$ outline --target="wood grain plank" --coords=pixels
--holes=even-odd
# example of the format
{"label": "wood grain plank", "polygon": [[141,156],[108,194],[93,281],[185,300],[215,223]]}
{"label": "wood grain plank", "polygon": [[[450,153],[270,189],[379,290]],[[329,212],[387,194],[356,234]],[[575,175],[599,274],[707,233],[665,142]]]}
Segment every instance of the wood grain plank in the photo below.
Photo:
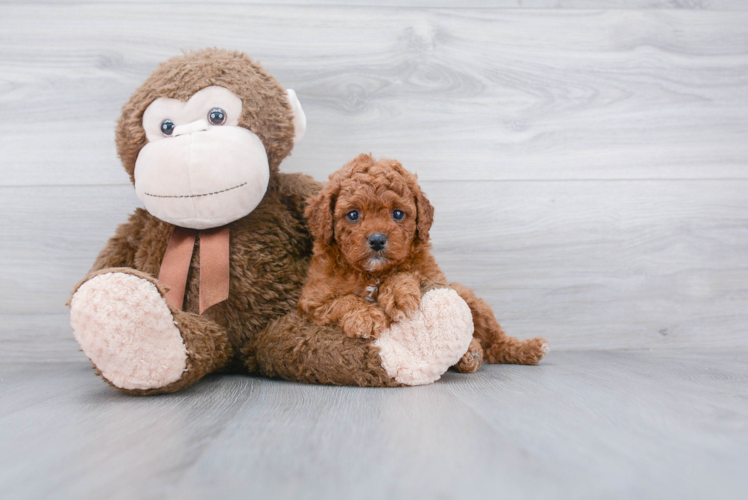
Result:
{"label": "wood grain plank", "polygon": [[583,10],[399,9],[380,7],[226,5],[191,4],[179,6],[140,3],[96,5],[0,5],[4,28],[0,35],[0,114],[14,118],[0,122],[0,163],[3,167],[2,185],[123,184],[128,182],[115,156],[112,129],[121,105],[159,62],[184,50],[216,45],[244,50],[261,61],[285,86],[296,89],[309,117],[309,133],[285,165],[286,171],[302,171],[321,178],[361,151],[396,157],[416,167],[427,180],[536,179],[747,178],[748,149],[748,13],[686,10]]}
{"label": "wood grain plank", "polygon": [[211,377],[184,392],[153,398],[134,398],[118,392],[97,378],[85,364],[66,363],[48,366],[22,365],[23,375],[32,371],[47,377],[32,376],[17,385],[16,392],[36,392],[55,378],[69,379],[72,373],[79,374],[77,382],[60,389],[59,397],[44,399],[0,417],[0,482],[4,485],[3,496],[9,498],[131,498],[134,491],[139,498],[165,498],[167,485],[176,483],[184,472],[201,454],[241,405],[250,404],[261,381],[244,376]]}
{"label": "wood grain plank", "polygon": [[[139,399],[120,394],[93,376],[87,365],[75,363],[0,365],[1,402],[16,409],[0,414],[0,479],[9,498],[355,498],[441,498],[708,498],[743,499],[748,493],[748,383],[748,357],[745,351],[553,353],[538,367],[489,366],[470,376],[450,372],[434,385],[413,388],[371,389],[314,386],[240,376],[212,376],[180,394]],[[28,394],[48,392],[48,383],[59,390],[58,397],[45,397],[27,405]]]}
{"label": "wood grain plank", "polygon": [[521,446],[545,468],[550,467],[567,481],[555,495],[567,498],[705,498],[714,495],[727,498],[740,498],[748,492],[748,480],[742,472],[748,465],[748,407],[745,402],[748,363],[744,354],[723,355],[716,364],[714,354],[661,352],[645,353],[564,353],[531,371],[514,366],[490,367],[445,388],[462,402],[482,415],[498,435],[513,444]]}
{"label": "wood grain plank", "polygon": [[38,404],[58,398],[65,398],[71,391],[86,390],[97,393],[100,389],[101,379],[95,375],[92,366],[82,364],[78,358],[78,363],[64,363],[44,364],[25,361],[21,363],[3,363],[0,367],[0,418],[16,412],[23,412]]}
{"label": "wood grain plank", "polygon": [[[436,219],[432,232],[435,254],[450,279],[470,285],[490,303],[509,333],[519,337],[545,336],[555,349],[726,348],[748,345],[748,269],[746,262],[748,206],[747,181],[430,182],[426,181],[421,184],[436,207]],[[130,186],[82,186],[78,187],[0,188],[0,213],[13,214],[0,221],[0,233],[15,236],[0,241],[0,292],[0,338],[6,347],[0,354],[7,359],[81,359],[70,331],[65,303],[72,286],[85,274],[102,245],[137,202]]]}
{"label": "wood grain plank", "polygon": [[[11,314],[5,313],[0,314],[0,344],[3,348],[0,352],[0,362],[32,362],[37,363],[60,362],[81,362],[87,360],[74,336],[70,323],[69,310],[60,305],[67,301],[69,292],[66,288],[57,290],[57,300],[50,305],[62,311],[54,313]],[[35,304],[40,310],[44,306],[33,299],[27,301],[28,308],[33,309]],[[16,290],[5,288],[2,293],[4,302],[6,296],[12,296]]]}
{"label": "wood grain plank", "polygon": [[745,346],[748,321],[748,267],[746,263],[748,204],[748,185],[743,182],[705,181],[677,182],[569,182],[424,184],[437,207],[434,235],[435,253],[448,276],[479,291],[494,309],[508,332],[520,337],[544,336],[561,349],[659,348],[708,346],[713,347]]}
{"label": "wood grain plank", "polygon": [[[365,7],[408,7],[441,8],[532,9],[663,9],[712,10],[748,10],[748,5],[740,0],[571,0],[274,0],[273,4],[300,6],[315,6],[338,5]],[[269,0],[163,0],[159,3],[242,4],[267,4]],[[4,3],[65,4],[82,3],[78,0],[5,0]],[[143,0],[96,0],[97,3],[138,3]]]}
{"label": "wood grain plank", "polygon": [[[175,490],[175,495],[190,494],[208,497],[215,488],[223,488],[227,495],[246,495],[253,498],[354,498],[366,490],[366,498],[456,498],[489,496],[499,484],[509,497],[519,498],[531,491],[530,497],[550,495],[561,478],[551,471],[544,475],[546,480],[527,486],[512,479],[524,474],[544,474],[529,457],[503,439],[498,440],[482,418],[438,386],[388,390],[307,386],[280,381],[267,386],[259,401],[244,407],[184,476]],[[230,447],[229,442],[247,443],[242,447]]]}

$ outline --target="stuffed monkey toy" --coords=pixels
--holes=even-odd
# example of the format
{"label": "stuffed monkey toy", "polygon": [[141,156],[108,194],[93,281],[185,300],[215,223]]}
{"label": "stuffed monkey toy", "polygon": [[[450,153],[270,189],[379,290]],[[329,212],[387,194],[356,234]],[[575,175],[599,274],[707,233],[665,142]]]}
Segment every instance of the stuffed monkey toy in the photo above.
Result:
{"label": "stuffed monkey toy", "polygon": [[322,186],[307,175],[279,173],[279,165],[305,131],[306,120],[294,91],[286,91],[261,66],[242,53],[209,48],[179,56],[162,63],[123,107],[116,131],[116,144],[120,159],[146,209],[137,209],[117,230],[97,258],[91,271],[77,284],[70,301],[72,326],[77,340],[99,374],[114,387],[134,395],[168,393],[184,389],[211,372],[236,371],[311,383],[369,386],[419,385],[433,382],[466,353],[474,331],[470,309],[454,290],[442,288],[425,291],[419,310],[409,318],[394,324],[376,339],[349,338],[336,326],[315,326],[295,311],[312,252],[312,238],[303,215],[307,199],[319,191]]}

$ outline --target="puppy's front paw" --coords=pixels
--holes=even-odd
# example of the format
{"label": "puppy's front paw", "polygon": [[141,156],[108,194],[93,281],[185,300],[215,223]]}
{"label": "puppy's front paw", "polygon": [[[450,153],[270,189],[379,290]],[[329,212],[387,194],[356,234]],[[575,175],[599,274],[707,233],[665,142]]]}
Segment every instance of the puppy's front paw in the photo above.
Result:
{"label": "puppy's front paw", "polygon": [[383,307],[386,314],[394,321],[399,322],[409,317],[420,307],[421,295],[419,288],[402,286],[384,291],[386,293],[380,294],[379,301]]}
{"label": "puppy's front paw", "polygon": [[371,308],[364,311],[357,311],[346,314],[340,321],[340,325],[347,336],[351,337],[366,338],[372,337],[377,338],[382,331],[389,327],[389,322],[387,317],[384,312],[379,309]]}
{"label": "puppy's front paw", "polygon": [[421,283],[420,287],[420,291],[422,296],[432,290],[449,288],[449,286],[445,284],[435,281],[428,280]]}

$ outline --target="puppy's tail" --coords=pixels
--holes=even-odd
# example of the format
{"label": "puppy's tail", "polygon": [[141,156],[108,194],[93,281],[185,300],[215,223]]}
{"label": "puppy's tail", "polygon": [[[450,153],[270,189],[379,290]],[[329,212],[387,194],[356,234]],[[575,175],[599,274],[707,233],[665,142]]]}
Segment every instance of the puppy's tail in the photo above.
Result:
{"label": "puppy's tail", "polygon": [[484,361],[493,364],[501,363],[508,364],[536,365],[548,351],[548,342],[542,338],[537,338],[525,340],[521,340],[506,335],[496,319],[492,310],[487,303],[475,295],[473,290],[457,283],[451,283],[450,286],[466,301],[472,313],[475,330],[474,338],[478,339],[483,349]]}

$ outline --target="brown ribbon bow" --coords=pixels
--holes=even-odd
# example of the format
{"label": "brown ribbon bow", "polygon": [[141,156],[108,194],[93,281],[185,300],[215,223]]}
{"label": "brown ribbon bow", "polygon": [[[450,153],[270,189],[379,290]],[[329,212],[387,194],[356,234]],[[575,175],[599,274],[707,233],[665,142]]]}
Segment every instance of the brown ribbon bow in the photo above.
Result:
{"label": "brown ribbon bow", "polygon": [[196,239],[199,234],[200,239],[199,312],[201,314],[210,307],[227,299],[229,294],[229,230],[228,226],[200,231],[176,226],[169,241],[161,266],[158,279],[160,283],[167,285],[170,289],[165,296],[167,303],[173,307],[181,310],[183,306],[188,273]]}

